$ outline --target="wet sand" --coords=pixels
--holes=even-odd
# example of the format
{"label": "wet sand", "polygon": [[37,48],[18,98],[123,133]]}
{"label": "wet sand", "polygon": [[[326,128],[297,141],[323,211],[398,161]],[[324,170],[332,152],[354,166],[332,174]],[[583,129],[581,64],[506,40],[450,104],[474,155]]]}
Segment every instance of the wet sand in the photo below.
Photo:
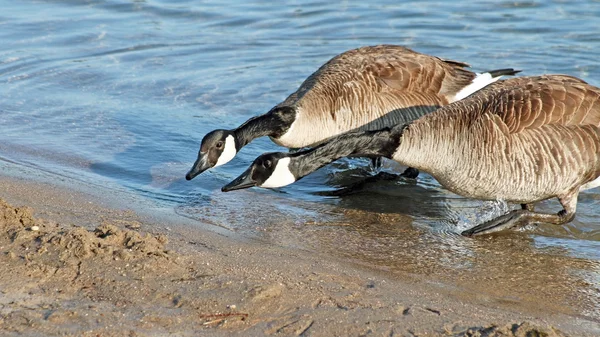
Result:
{"label": "wet sand", "polygon": [[[221,230],[208,230],[183,218],[171,217],[164,219],[136,213],[130,208],[85,192],[16,178],[0,177],[0,227],[0,329],[5,336],[35,335],[54,336],[196,336],[201,335],[224,336],[368,336],[600,336],[600,323],[593,314],[584,315],[585,298],[572,298],[567,287],[548,287],[553,276],[561,278],[560,259],[552,266],[545,260],[520,273],[526,275],[538,273],[539,277],[514,278],[515,271],[506,270],[506,279],[491,265],[441,277],[428,269],[430,258],[424,257],[419,268],[379,268],[379,260],[386,256],[358,257],[352,254],[292,249],[234,235]],[[527,251],[516,245],[512,254],[500,258],[511,260],[526,259]],[[498,248],[478,249],[486,262],[485,254],[500,255]],[[568,287],[594,288],[588,285],[567,283]],[[488,271],[473,276],[472,270]],[[477,265],[478,254],[469,261]]]}

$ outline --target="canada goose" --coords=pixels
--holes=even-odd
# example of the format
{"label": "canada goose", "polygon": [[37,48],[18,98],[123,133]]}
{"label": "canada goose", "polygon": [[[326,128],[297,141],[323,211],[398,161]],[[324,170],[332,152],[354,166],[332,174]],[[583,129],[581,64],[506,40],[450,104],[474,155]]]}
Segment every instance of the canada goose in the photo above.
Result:
{"label": "canada goose", "polygon": [[380,45],[360,48],[345,52],[333,58],[305,80],[297,91],[265,114],[251,118],[236,129],[230,130],[215,130],[207,134],[202,140],[197,159],[185,177],[189,181],[207,169],[225,164],[231,160],[242,147],[258,137],[269,136],[277,144],[290,148],[301,148],[318,144],[334,136],[352,130],[375,130],[413,120],[440,107],[465,97],[498,79],[503,75],[512,75],[518,72],[512,69],[503,69],[477,74],[464,69],[468,64],[418,53],[404,47],[391,45]]}
{"label": "canada goose", "polygon": [[[571,221],[575,215],[579,191],[600,186],[600,89],[573,77],[561,75],[513,78],[492,84],[463,100],[454,103],[412,122],[376,131],[356,132],[341,135],[316,148],[296,153],[270,153],[258,157],[246,172],[222,189],[226,191],[254,186],[273,188],[288,185],[332,161],[347,156],[383,156],[429,173],[450,191],[468,197],[487,200],[502,200],[521,204],[523,209],[515,210],[463,232],[466,236],[494,232],[517,225],[539,222],[561,225]],[[557,196],[564,209],[555,214],[533,212],[533,203]]]}

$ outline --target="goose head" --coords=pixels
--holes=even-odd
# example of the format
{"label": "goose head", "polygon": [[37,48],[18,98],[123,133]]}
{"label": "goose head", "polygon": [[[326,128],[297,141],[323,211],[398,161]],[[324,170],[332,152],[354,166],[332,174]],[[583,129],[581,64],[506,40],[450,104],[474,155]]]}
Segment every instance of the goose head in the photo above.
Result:
{"label": "goose head", "polygon": [[294,168],[290,164],[292,159],[289,153],[276,152],[264,154],[256,158],[249,168],[237,178],[222,188],[222,191],[225,192],[253,187],[255,186],[265,188],[276,188],[285,186],[293,183],[300,178],[298,173],[294,173]]}
{"label": "goose head", "polygon": [[238,143],[234,131],[218,129],[207,134],[202,140],[197,159],[193,165],[192,169],[186,174],[186,179],[190,180],[208,169],[222,165],[234,158],[238,151]]}

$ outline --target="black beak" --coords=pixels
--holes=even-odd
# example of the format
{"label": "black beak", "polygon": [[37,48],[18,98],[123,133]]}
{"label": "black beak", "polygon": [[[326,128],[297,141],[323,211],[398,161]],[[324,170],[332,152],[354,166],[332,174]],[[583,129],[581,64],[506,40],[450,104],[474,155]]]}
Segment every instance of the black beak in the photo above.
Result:
{"label": "black beak", "polygon": [[248,168],[244,173],[234,180],[228,184],[222,187],[222,192],[226,192],[241,189],[249,188],[255,186],[256,186],[256,182],[252,180],[251,176],[252,170],[252,168]]}
{"label": "black beak", "polygon": [[206,170],[212,167],[213,166],[208,163],[207,156],[200,153],[197,159],[192,168],[186,175],[186,180],[192,180],[192,179]]}

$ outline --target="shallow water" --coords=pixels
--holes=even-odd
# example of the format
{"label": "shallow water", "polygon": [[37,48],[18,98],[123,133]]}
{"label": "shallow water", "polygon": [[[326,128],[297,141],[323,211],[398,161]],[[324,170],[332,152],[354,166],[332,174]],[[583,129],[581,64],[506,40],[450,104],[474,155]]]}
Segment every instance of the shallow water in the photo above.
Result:
{"label": "shallow water", "polygon": [[[367,162],[355,160],[336,163],[280,191],[250,190],[224,194],[218,189],[242,172],[257,155],[267,151],[283,150],[264,138],[246,146],[233,161],[187,182],[183,177],[193,162],[202,136],[215,128],[234,128],[250,117],[265,112],[295,90],[306,77],[336,54],[355,47],[385,43],[401,44],[422,52],[470,63],[475,71],[511,67],[523,70],[523,74],[562,73],[578,76],[594,85],[600,85],[600,36],[599,31],[600,1],[477,1],[466,4],[454,1],[384,1],[376,5],[369,2],[273,2],[209,1],[89,1],[0,1],[0,126],[0,163],[23,168],[22,175],[41,170],[52,179],[70,181],[128,194],[147,202],[144,206],[158,212],[176,212],[190,219],[279,245],[328,253],[389,272],[404,271],[488,293],[480,284],[493,279],[515,289],[527,284],[549,284],[548,288],[528,295],[523,289],[514,296],[520,300],[554,290],[553,285],[587,308],[579,313],[600,318],[600,196],[598,189],[581,193],[576,221],[564,227],[538,226],[491,238],[471,240],[455,235],[461,230],[509,209],[505,203],[468,200],[445,191],[427,174],[414,181],[380,182],[357,194],[331,198],[321,195],[369,174]],[[555,212],[558,203],[545,201],[540,209]],[[401,171],[394,163],[387,162],[385,170]]]}

